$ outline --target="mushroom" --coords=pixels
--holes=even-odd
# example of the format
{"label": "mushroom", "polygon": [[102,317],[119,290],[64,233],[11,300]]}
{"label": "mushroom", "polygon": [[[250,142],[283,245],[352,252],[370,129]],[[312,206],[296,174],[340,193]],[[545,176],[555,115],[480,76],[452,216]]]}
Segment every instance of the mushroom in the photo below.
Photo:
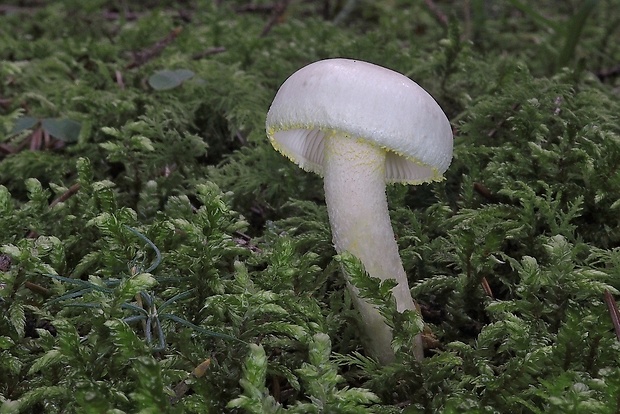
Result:
{"label": "mushroom", "polygon": [[[390,220],[386,195],[386,183],[416,184],[441,180],[452,159],[453,138],[450,123],[438,104],[424,89],[402,74],[367,62],[339,58],[319,61],[304,67],[289,77],[278,90],[267,115],[266,126],[267,135],[273,147],[303,169],[323,176],[326,204],[335,248],[338,253],[347,251],[359,259],[370,276],[381,280],[394,279],[398,282],[392,292],[399,312],[407,310],[417,311],[399,253]],[[359,296],[359,292],[347,278],[347,284],[355,306],[360,313],[366,332],[368,351],[384,364],[394,360],[391,330],[378,310]],[[423,358],[422,338],[419,334],[414,340],[413,351],[418,361]]]}

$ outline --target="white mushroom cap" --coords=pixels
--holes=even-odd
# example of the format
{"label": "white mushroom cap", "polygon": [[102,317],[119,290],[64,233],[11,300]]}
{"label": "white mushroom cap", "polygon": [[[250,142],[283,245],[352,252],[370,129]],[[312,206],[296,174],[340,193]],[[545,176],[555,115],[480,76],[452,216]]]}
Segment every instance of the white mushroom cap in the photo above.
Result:
{"label": "white mushroom cap", "polygon": [[385,168],[387,182],[416,183],[441,180],[452,159],[453,138],[450,123],[437,102],[422,88],[404,75],[367,62],[345,59],[329,59],[313,63],[297,71],[286,80],[277,93],[267,115],[266,129],[268,137],[274,147],[302,168],[323,175],[323,137],[336,132],[369,141],[388,151]]}

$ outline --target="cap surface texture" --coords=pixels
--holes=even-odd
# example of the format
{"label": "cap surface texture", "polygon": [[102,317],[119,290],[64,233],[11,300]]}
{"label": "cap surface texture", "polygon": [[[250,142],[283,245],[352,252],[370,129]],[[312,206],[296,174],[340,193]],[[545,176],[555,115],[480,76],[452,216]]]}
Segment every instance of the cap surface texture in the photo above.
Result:
{"label": "cap surface texture", "polygon": [[347,59],[328,59],[313,63],[300,69],[287,79],[277,93],[267,115],[266,127],[268,136],[274,147],[302,168],[323,175],[323,138],[328,134],[339,134],[364,140],[388,151],[385,168],[387,182],[416,183],[439,180],[451,162],[453,142],[451,126],[440,106],[424,89],[402,74],[367,62]]}

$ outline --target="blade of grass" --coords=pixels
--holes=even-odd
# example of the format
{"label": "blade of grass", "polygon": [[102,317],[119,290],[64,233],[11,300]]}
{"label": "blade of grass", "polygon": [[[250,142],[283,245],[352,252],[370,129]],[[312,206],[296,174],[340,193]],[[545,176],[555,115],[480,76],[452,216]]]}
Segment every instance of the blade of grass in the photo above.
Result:
{"label": "blade of grass", "polygon": [[535,23],[541,26],[546,28],[550,28],[557,32],[561,30],[560,24],[548,19],[536,11],[535,8],[529,5],[518,0],[509,0],[509,3],[532,19]]}
{"label": "blade of grass", "polygon": [[598,3],[599,0],[586,0],[579,9],[577,13],[571,18],[568,25],[564,29],[564,45],[558,57],[556,64],[556,71],[569,64],[573,58],[582,33],[583,29],[588,18],[591,14]]}

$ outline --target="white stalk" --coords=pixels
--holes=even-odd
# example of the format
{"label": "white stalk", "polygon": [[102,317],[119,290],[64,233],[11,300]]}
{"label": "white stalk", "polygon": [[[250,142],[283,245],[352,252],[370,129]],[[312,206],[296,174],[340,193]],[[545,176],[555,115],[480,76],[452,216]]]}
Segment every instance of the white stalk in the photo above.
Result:
{"label": "white stalk", "polygon": [[[361,261],[369,275],[383,280],[395,279],[398,283],[393,292],[399,312],[416,309],[399,253],[390,220],[385,189],[385,167],[386,151],[378,146],[336,132],[325,137],[324,150],[324,184],[327,208],[333,235],[333,240],[337,253],[348,251]],[[366,335],[370,352],[383,363],[391,362],[395,358],[391,345],[392,333],[384,318],[375,307],[360,298],[358,290],[348,282],[348,286],[355,305],[361,315],[366,331]],[[423,356],[421,334],[414,340],[414,352],[417,360],[421,360]]]}

